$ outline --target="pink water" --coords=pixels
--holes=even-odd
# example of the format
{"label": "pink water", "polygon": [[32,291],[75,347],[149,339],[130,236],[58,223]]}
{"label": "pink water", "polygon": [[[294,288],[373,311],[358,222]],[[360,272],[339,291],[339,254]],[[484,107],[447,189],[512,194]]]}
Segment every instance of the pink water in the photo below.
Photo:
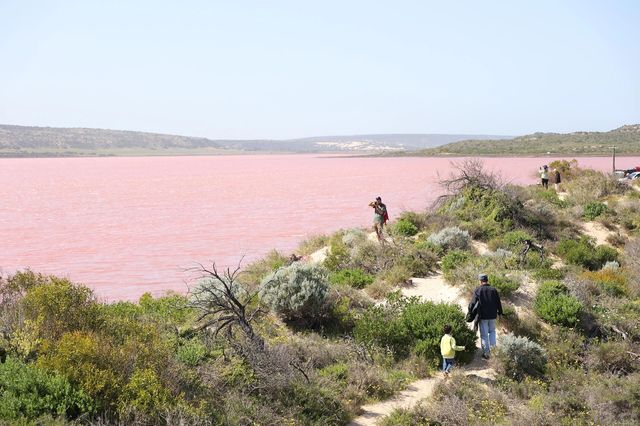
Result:
{"label": "pink water", "polygon": [[[190,274],[184,271],[198,262],[214,262],[223,266],[235,265],[243,255],[247,263],[274,248],[289,254],[306,236],[351,227],[370,226],[372,213],[367,204],[379,194],[387,205],[392,219],[404,209],[423,209],[441,192],[437,184],[438,176],[449,175],[451,158],[324,158],[307,155],[274,156],[147,157],[121,158],[0,159],[0,267],[5,274],[24,268],[61,275],[90,286],[104,299],[134,299],[145,292],[161,294],[168,290],[186,291]],[[487,158],[484,163],[515,183],[533,183],[536,169],[551,158]],[[610,158],[580,158],[580,165],[610,171]],[[618,167],[640,165],[640,157],[618,159]]]}

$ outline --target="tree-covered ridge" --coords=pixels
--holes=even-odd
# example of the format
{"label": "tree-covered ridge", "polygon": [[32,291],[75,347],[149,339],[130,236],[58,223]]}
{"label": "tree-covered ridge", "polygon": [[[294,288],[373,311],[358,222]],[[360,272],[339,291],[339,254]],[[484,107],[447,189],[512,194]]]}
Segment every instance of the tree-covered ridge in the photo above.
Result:
{"label": "tree-covered ridge", "polygon": [[576,132],[564,134],[558,133],[536,133],[511,139],[493,140],[469,140],[452,143],[420,151],[416,154],[425,156],[438,155],[527,155],[550,154],[581,155],[611,155],[613,145],[619,154],[635,155],[640,154],[640,124],[628,125],[606,132]]}
{"label": "tree-covered ridge", "polygon": [[[418,406],[391,414],[386,424],[637,424],[640,420],[640,235],[640,192],[597,171],[579,169],[574,161],[551,164],[564,172],[563,192],[505,184],[498,175],[487,173],[479,162],[466,162],[443,184],[449,192],[434,206],[422,212],[405,212],[389,226],[388,239],[381,245],[361,229],[342,230],[332,235],[314,237],[303,243],[294,257],[272,252],[265,258],[234,271],[203,265],[188,295],[142,296],[138,302],[103,303],[84,285],[26,270],[0,279],[0,355],[7,357],[0,365],[0,422],[27,424],[103,424],[344,425],[360,413],[364,403],[388,399],[417,378],[438,378],[439,342],[445,324],[451,325],[458,344],[467,348],[455,356],[458,362],[451,378]],[[485,272],[503,298],[504,316],[499,319],[499,346],[495,357],[485,364],[498,373],[488,380],[464,373],[466,363],[474,358],[477,336],[469,329],[459,304],[405,296],[415,277],[438,276],[467,296],[476,285],[478,272]],[[528,239],[544,246],[544,253],[520,251]],[[596,240],[585,232],[586,225],[605,230]]]}

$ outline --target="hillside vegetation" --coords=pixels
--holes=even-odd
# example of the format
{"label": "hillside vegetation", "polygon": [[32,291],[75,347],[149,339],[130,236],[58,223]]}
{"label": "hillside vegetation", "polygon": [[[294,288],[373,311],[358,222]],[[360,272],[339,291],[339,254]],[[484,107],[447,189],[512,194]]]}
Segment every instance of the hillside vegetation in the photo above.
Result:
{"label": "hillside vegetation", "polygon": [[[389,226],[387,239],[382,245],[358,228],[310,238],[300,246],[295,257],[273,251],[262,259],[235,271],[204,264],[188,295],[142,296],[138,302],[102,303],[87,286],[26,270],[0,280],[0,423],[36,424],[231,425],[344,425],[361,413],[363,404],[389,399],[417,379],[434,377],[439,382],[420,404],[396,411],[382,421],[390,425],[638,424],[640,420],[640,212],[640,192],[601,173],[578,168],[575,162],[551,164],[564,172],[563,194],[533,186],[523,187],[506,184],[476,161],[459,164],[458,172],[442,183],[449,192],[427,211],[404,213]],[[485,272],[502,297],[505,315],[499,319],[499,348],[490,361],[478,360],[497,374],[489,379],[464,373],[468,362],[476,363],[477,336],[469,329],[459,304],[404,295],[414,277],[443,276],[445,287],[459,289],[464,298],[469,297],[479,272]],[[439,342],[444,325],[451,325],[458,345],[465,346],[448,381],[439,379]],[[533,251],[521,256],[523,241],[530,239],[544,245],[545,257]],[[603,229],[597,240],[586,229]]]}
{"label": "hillside vegetation", "polygon": [[618,154],[636,155],[640,154],[640,124],[634,125],[628,125],[606,132],[577,132],[565,134],[555,133],[536,133],[511,139],[491,140],[467,140],[448,144],[420,151],[415,154],[424,156],[445,155],[536,155],[554,154],[575,155],[612,155],[612,146],[616,146],[616,150]]}
{"label": "hillside vegetation", "polygon": [[203,138],[140,132],[99,129],[35,127],[8,125],[0,125],[0,157],[92,156],[179,155],[230,154],[252,152],[284,152],[293,153],[316,152],[348,152],[365,153],[389,151],[415,150],[471,138],[484,139],[501,137],[480,135],[402,134],[391,134],[313,137],[285,140],[234,140],[224,139],[214,140]]}

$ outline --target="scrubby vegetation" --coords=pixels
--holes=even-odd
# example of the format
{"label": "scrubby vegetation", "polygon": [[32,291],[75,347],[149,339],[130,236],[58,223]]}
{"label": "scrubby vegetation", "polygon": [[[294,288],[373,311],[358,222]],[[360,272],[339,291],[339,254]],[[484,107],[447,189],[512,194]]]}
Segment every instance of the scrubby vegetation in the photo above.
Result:
{"label": "scrubby vegetation", "polygon": [[[391,226],[384,245],[370,240],[362,229],[349,229],[304,241],[297,253],[307,255],[326,247],[327,259],[317,264],[275,251],[235,271],[204,267],[188,295],[143,296],[136,302],[100,303],[89,288],[60,278],[24,271],[0,278],[0,359],[7,354],[0,368],[0,422],[23,424],[269,424],[346,425],[364,403],[389,398],[416,378],[434,376],[441,361],[439,344],[444,324],[452,325],[457,344],[468,348],[456,354],[458,365],[447,382],[438,384],[432,396],[414,408],[396,411],[383,422],[396,425],[433,424],[638,424],[640,420],[640,242],[640,199],[603,174],[578,168],[576,162],[560,162],[566,194],[560,199],[555,191],[509,185],[484,170],[479,162],[460,163],[458,173],[442,182],[447,192],[428,212],[405,212]],[[498,320],[498,349],[485,366],[496,369],[496,378],[479,380],[465,365],[473,359],[477,340],[458,305],[403,297],[404,286],[436,272],[467,294],[477,286],[477,274],[484,271],[502,296],[505,315]],[[583,220],[593,220],[617,238],[599,245],[580,226]],[[544,253],[532,250],[520,255],[527,239],[544,247]]]}

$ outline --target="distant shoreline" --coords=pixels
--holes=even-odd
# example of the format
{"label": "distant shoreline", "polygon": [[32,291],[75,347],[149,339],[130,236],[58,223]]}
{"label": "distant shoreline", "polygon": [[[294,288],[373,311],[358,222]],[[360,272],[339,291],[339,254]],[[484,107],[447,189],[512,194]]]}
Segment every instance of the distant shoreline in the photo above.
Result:
{"label": "distant shoreline", "polygon": [[[383,153],[351,153],[342,151],[324,152],[297,152],[275,151],[252,151],[230,152],[186,152],[172,151],[160,153],[155,151],[131,153],[119,153],[115,152],[103,153],[59,153],[53,152],[31,153],[10,153],[0,151],[0,159],[26,159],[49,158],[124,158],[147,157],[187,157],[192,156],[196,157],[211,156],[259,156],[288,155],[292,156],[303,155],[330,156],[334,157],[355,158],[464,158],[472,157],[487,158],[548,158],[563,157],[567,158],[602,157],[612,157],[612,153],[581,153],[577,154],[561,153],[539,154],[467,154],[459,153],[447,155],[443,154],[431,155],[413,155],[409,152],[401,154]],[[616,154],[616,158],[640,157],[640,152],[636,153],[630,153]]]}

